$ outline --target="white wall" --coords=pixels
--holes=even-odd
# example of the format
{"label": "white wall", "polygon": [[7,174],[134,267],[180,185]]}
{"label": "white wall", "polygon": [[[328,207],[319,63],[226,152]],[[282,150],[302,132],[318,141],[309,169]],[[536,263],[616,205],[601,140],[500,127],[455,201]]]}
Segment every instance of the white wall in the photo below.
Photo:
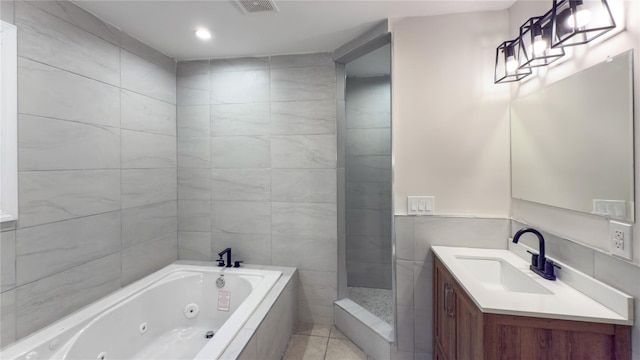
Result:
{"label": "white wall", "polygon": [[494,11],[429,17],[405,18],[393,22],[393,134],[395,214],[406,214],[406,196],[411,195],[435,195],[435,214],[440,215],[469,215],[491,217],[507,217],[510,210],[509,102],[509,85],[493,85],[494,56],[497,45],[508,38],[508,11]]}
{"label": "white wall", "polygon": [[[640,4],[636,1],[614,1],[610,4],[615,12],[618,8],[622,17],[616,19],[620,28],[603,40],[568,49],[567,54],[561,63],[549,65],[520,83],[515,83],[511,86],[512,98],[518,97],[603,61],[609,56],[614,56],[630,49],[634,49],[634,79],[636,139],[639,133],[638,120],[638,104],[640,104],[640,61]],[[524,201],[512,200],[512,218],[540,227],[555,234],[603,251],[609,252],[608,221],[601,217],[569,211]],[[515,36],[520,25],[530,17],[540,15],[549,10],[551,3],[546,1],[527,1],[519,0],[509,10],[511,35]],[[634,224],[634,263],[640,264],[640,226]],[[640,187],[640,177],[636,166],[635,176],[636,198]],[[640,159],[640,147],[636,146],[635,153],[636,159]]]}

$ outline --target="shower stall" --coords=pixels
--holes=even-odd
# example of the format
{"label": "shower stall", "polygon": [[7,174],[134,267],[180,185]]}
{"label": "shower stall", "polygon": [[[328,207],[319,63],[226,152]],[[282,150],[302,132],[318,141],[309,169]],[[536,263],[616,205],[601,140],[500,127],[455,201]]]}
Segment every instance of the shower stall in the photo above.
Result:
{"label": "shower stall", "polygon": [[339,169],[340,205],[344,210],[341,215],[344,221],[343,244],[339,250],[343,267],[340,278],[339,298],[348,298],[393,327],[392,209],[391,107],[391,47],[389,42],[344,64],[344,115],[339,124],[338,135],[342,169]]}

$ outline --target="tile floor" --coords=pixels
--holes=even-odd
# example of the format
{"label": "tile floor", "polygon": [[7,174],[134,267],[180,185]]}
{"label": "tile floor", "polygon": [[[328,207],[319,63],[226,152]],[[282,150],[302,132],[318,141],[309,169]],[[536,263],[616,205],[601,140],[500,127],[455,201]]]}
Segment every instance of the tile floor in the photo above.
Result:
{"label": "tile floor", "polygon": [[296,327],[294,335],[290,339],[283,360],[367,360],[366,354],[334,327],[324,325],[299,323]]}

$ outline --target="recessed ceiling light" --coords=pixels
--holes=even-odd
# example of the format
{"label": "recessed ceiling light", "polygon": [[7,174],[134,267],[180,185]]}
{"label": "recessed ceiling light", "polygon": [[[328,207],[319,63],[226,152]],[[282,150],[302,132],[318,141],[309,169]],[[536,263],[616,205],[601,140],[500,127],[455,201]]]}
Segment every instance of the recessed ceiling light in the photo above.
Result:
{"label": "recessed ceiling light", "polygon": [[203,39],[210,39],[211,37],[211,33],[206,29],[202,28],[195,30],[195,34],[198,38]]}

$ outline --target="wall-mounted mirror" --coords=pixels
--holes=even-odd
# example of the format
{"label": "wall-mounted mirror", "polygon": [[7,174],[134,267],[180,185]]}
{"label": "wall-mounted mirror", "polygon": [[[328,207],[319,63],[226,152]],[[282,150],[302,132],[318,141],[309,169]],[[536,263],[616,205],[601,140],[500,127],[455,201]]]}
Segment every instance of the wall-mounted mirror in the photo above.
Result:
{"label": "wall-mounted mirror", "polygon": [[633,54],[631,50],[626,52],[527,95],[512,101],[511,116],[512,197],[571,210],[634,222],[633,115]]}

